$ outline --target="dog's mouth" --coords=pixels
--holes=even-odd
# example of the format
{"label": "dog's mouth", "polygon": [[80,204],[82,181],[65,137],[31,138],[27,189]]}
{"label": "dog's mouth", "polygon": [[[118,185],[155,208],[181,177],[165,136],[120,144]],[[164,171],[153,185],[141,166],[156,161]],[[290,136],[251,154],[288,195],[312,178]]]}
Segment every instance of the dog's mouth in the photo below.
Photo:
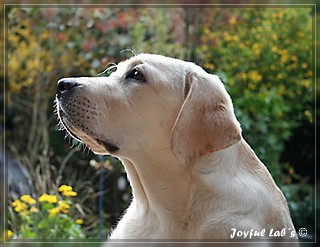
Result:
{"label": "dog's mouth", "polygon": [[101,138],[97,137],[94,135],[87,133],[79,127],[78,126],[77,124],[73,122],[71,117],[64,111],[60,104],[58,100],[56,100],[57,104],[57,110],[58,116],[63,127],[72,138],[79,142],[86,144],[94,153],[99,154],[108,154],[108,153],[112,154],[119,150],[118,146],[106,140],[102,140]]}

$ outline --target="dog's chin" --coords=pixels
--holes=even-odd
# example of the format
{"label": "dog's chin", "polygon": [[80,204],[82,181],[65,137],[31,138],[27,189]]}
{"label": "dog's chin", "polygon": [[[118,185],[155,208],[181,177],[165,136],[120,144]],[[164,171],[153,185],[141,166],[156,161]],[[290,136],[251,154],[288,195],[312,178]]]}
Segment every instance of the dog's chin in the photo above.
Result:
{"label": "dog's chin", "polygon": [[100,155],[113,154],[120,149],[118,148],[120,147],[100,138],[89,135],[81,130],[81,129],[75,126],[64,113],[65,112],[61,111],[59,113],[59,117],[64,128],[73,139],[80,142],[85,144],[96,154]]}

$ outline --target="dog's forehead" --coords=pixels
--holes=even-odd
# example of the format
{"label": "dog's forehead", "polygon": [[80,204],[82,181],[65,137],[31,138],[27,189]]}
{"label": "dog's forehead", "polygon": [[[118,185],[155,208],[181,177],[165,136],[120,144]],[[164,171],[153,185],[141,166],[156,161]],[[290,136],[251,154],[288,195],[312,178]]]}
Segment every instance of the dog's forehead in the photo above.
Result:
{"label": "dog's forehead", "polygon": [[138,65],[142,64],[147,65],[150,67],[154,67],[158,69],[164,68],[163,69],[170,67],[170,68],[177,67],[181,67],[180,68],[187,65],[189,63],[188,62],[178,59],[171,58],[160,55],[152,54],[140,54],[124,61],[119,63],[118,66],[119,72],[121,71],[122,72],[127,71],[133,68]]}

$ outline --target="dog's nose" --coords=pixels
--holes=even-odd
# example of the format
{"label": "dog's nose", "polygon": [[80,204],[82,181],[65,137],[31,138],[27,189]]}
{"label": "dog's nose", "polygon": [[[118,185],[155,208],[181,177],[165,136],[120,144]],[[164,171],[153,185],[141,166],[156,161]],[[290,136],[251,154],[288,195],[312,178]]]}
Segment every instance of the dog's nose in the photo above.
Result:
{"label": "dog's nose", "polygon": [[64,79],[60,79],[57,83],[57,90],[58,96],[61,96],[62,93],[66,92],[75,87],[79,86],[80,84],[76,82],[77,81],[73,78],[62,78]]}

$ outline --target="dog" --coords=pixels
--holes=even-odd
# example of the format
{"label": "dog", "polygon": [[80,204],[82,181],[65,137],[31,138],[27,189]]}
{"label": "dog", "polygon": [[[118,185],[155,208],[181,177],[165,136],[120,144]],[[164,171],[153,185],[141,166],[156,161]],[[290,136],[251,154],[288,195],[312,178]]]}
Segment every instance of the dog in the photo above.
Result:
{"label": "dog", "polygon": [[235,116],[232,101],[219,77],[208,73],[194,63],[153,54],[139,54],[118,64],[109,77],[83,77],[63,78],[58,81],[56,98],[58,115],[67,132],[75,139],[86,144],[94,153],[102,155],[108,154],[119,158],[124,165],[132,190],[133,198],[129,207],[111,234],[109,239],[280,239],[296,239],[297,237],[285,197],[279,189],[265,166],[243,138],[240,125]]}

